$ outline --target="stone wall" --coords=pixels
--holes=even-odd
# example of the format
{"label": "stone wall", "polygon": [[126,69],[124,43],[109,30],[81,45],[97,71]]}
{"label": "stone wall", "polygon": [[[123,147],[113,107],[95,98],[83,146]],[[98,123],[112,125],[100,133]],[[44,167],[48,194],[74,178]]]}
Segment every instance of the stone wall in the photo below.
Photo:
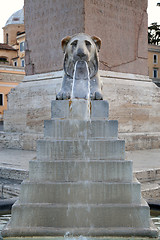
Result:
{"label": "stone wall", "polygon": [[40,0],[31,1],[33,0],[24,1],[25,7],[25,20],[26,40],[27,44],[26,55],[26,74],[29,75],[33,74],[50,72],[50,71],[63,69],[62,68],[63,55],[61,47],[61,39],[68,35],[72,35],[78,32],[84,32],[84,8],[83,1],[75,0],[66,1],[62,0],[53,1],[49,0]]}
{"label": "stone wall", "polygon": [[50,72],[62,69],[62,63],[63,55],[60,44],[61,39],[68,35],[72,35],[76,33],[83,32],[87,33],[91,35],[96,35],[102,39],[102,48],[100,52],[100,69],[107,70],[147,75],[148,74],[147,63],[147,0],[135,0],[131,1],[125,0],[104,0],[100,1],[96,0],[83,0],[85,1],[73,0],[68,1],[60,0],[40,0],[25,0],[25,23],[27,47],[26,54],[26,71],[27,75]]}
{"label": "stone wall", "polygon": [[23,79],[25,74],[24,69],[25,68],[19,67],[19,68],[17,67],[5,65],[0,65],[0,81],[3,82],[18,83],[20,83]]}
{"label": "stone wall", "polygon": [[[109,101],[109,113],[110,119],[117,120],[119,121],[119,137],[126,140],[126,149],[129,150],[159,148],[160,146],[160,111],[159,113],[160,106],[160,102],[159,98],[160,90],[148,77],[140,75],[118,73],[107,71],[99,71],[103,82],[103,89],[104,99]],[[25,77],[22,83],[17,86],[16,90],[14,90],[9,94],[8,111],[5,112],[4,119],[5,117],[4,126],[6,133],[3,133],[0,139],[6,139],[6,144],[14,146],[14,145],[23,149],[36,149],[36,142],[37,138],[42,136],[44,124],[44,120],[51,118],[50,111],[51,105],[51,101],[55,99],[56,93],[60,90],[62,79],[62,71],[58,72],[53,72],[44,74],[28,76]],[[9,135],[4,135],[10,132],[12,133],[12,143],[14,138],[17,139],[17,144],[8,143]],[[19,138],[17,135],[19,133]]]}

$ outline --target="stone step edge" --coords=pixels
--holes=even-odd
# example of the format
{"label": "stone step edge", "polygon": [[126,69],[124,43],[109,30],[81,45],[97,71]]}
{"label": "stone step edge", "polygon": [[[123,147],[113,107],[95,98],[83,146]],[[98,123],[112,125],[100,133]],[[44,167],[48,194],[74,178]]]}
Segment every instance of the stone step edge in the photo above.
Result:
{"label": "stone step edge", "polygon": [[[9,179],[20,180],[22,181],[29,177],[29,172],[28,170],[24,170],[11,168],[0,167],[0,177],[5,179]],[[135,170],[134,175],[136,178],[140,183],[152,181],[159,180],[160,178],[160,168],[155,168],[157,169],[152,169],[140,171],[136,171]],[[108,161],[102,160],[98,160],[97,162],[116,162],[114,163],[121,162],[133,162],[130,160],[116,160],[118,161],[112,160],[106,160]],[[43,163],[47,163],[47,161],[45,161],[32,160],[29,162],[34,162],[38,163],[42,162]],[[62,162],[73,162],[74,164],[74,161],[56,160],[58,161],[54,161],[54,162],[58,163],[57,162],[61,163]],[[76,163],[80,162],[85,162],[87,161],[80,160],[78,161],[76,161]],[[97,161],[95,160],[90,160],[90,162],[95,162]],[[50,164],[52,161],[48,161]],[[148,176],[149,173],[149,178]]]}
{"label": "stone step edge", "polygon": [[95,140],[97,139],[72,139],[74,138],[70,139],[55,139],[51,137],[46,136],[46,137],[41,138],[43,139],[39,139],[38,138],[37,143],[46,142],[54,143],[57,142],[55,143],[60,142],[77,142],[79,143],[84,142],[88,143],[86,142],[90,143],[88,142],[108,142],[106,143],[110,142],[108,143],[113,142],[111,143],[115,142],[118,142],[125,143],[125,141],[121,139],[118,138],[114,139],[114,138],[110,140],[108,138],[103,140],[103,138],[101,138],[99,139],[98,137],[97,141]]}
{"label": "stone step edge", "polygon": [[128,160],[118,159],[114,160],[110,159],[109,161],[109,159],[105,160],[104,159],[96,160],[88,159],[90,160],[79,160],[81,159],[75,160],[68,160],[68,159],[66,160],[62,159],[62,160],[60,159],[51,161],[51,160],[46,161],[48,160],[45,158],[42,159],[30,160],[29,163],[34,163],[32,162],[37,163],[73,163],[74,165],[75,161],[77,163],[87,163],[85,164],[97,162],[98,163],[122,163],[126,162],[127,163],[131,163],[132,165],[133,161],[132,160]]}
{"label": "stone step edge", "polygon": [[156,168],[152,169],[148,169],[139,171],[135,171],[134,173],[136,177],[141,183],[153,181],[160,180],[160,168]]}
{"label": "stone step edge", "polygon": [[[128,208],[132,208],[134,209],[135,207],[142,208],[142,207],[148,209],[149,209],[148,203],[142,198],[141,197],[141,202],[137,204],[135,203],[118,203],[114,203],[98,204],[69,204],[69,206],[76,209],[81,208],[87,208],[88,210],[88,207],[93,208],[91,207],[99,208],[104,207],[113,208],[121,208],[123,207]],[[13,208],[18,208],[23,206],[23,208],[26,207],[32,207],[49,208],[68,208],[68,204],[48,203],[20,203],[20,200],[18,199],[13,206]]]}
{"label": "stone step edge", "polygon": [[[20,233],[18,226],[17,228],[13,228],[8,226],[2,232],[2,236],[5,237],[9,237],[9,240],[15,240],[14,236],[15,238],[16,236],[16,240],[21,240],[23,235],[24,236],[26,240],[30,240],[31,239],[26,237],[32,237],[33,239],[34,240],[34,236],[39,238],[38,239],[44,240],[44,237],[46,237],[46,240],[64,240],[66,233],[68,233],[72,236],[68,236],[69,240],[75,239],[76,235],[77,237],[78,235],[77,240],[79,239],[80,240],[80,236],[87,236],[87,240],[122,240],[122,236],[126,237],[126,240],[135,240],[134,236],[135,238],[136,236],[136,240],[147,240],[149,236],[150,237],[154,240],[155,239],[156,240],[158,236],[158,233],[157,228],[151,225],[149,228],[127,228],[129,227],[123,228],[113,228],[113,227],[108,229],[106,228],[73,228],[63,228],[59,229],[51,227],[45,228],[47,227],[23,227],[23,228]],[[120,237],[121,238],[116,238],[116,237]],[[111,237],[109,236],[113,236],[113,238]]]}
{"label": "stone step edge", "polygon": [[72,137],[55,137],[49,136],[45,136],[40,139],[37,140],[46,140],[51,142],[56,141],[115,141],[119,140],[117,141],[123,141],[117,137],[118,136],[112,137],[87,137],[87,139],[84,138],[86,137],[82,137],[76,136],[74,138]]}
{"label": "stone step edge", "polygon": [[22,181],[26,179],[26,177],[27,179],[29,175],[29,171],[27,170],[18,169],[14,168],[10,168],[0,167],[0,177],[4,179],[18,180]]}
{"label": "stone step edge", "polygon": [[[85,121],[81,119],[71,119],[59,118],[61,119],[57,118],[52,118],[54,119],[48,119],[44,120],[45,123],[50,122],[56,122],[60,123],[58,122],[62,123],[64,122],[68,123],[66,122],[70,123],[71,120],[73,123],[86,123],[84,124],[89,123],[91,126],[92,124],[93,123],[98,122],[98,124],[101,123],[107,123],[107,125],[110,121],[110,123],[114,122],[114,123],[118,124],[118,120],[112,119],[105,119],[101,118],[99,119],[95,119],[85,120]],[[71,123],[70,125],[72,125]]]}
{"label": "stone step edge", "polygon": [[140,183],[135,179],[134,178],[132,182],[116,182],[100,181],[78,181],[74,182],[70,181],[66,182],[56,181],[57,182],[53,181],[35,181],[31,180],[31,181],[27,179],[22,182],[22,185],[33,184],[38,184],[45,185],[47,184],[54,185],[52,184],[57,185],[67,185],[71,184],[76,185],[84,185],[84,186],[88,184],[91,185],[95,185],[95,184],[99,185],[103,184],[108,185],[125,185],[123,184],[130,185],[140,185]]}

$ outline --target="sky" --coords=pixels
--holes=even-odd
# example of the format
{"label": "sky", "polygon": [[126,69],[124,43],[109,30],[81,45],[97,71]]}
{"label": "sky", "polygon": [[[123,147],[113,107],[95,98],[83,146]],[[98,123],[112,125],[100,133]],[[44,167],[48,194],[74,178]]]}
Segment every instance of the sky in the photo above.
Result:
{"label": "sky", "polygon": [[[21,9],[23,9],[22,8],[24,4],[24,0],[0,0],[0,41],[2,44],[3,40],[3,32],[2,27],[4,27],[6,22],[11,15],[15,12]],[[160,2],[160,0],[148,0],[148,23],[149,25],[154,22],[157,22],[159,25],[160,23],[160,7],[158,7],[156,6],[157,2]]]}
{"label": "sky", "polygon": [[6,22],[11,15],[15,12],[23,8],[24,2],[24,0],[0,0],[0,41],[2,44],[3,40],[3,32],[2,27],[4,27]]}

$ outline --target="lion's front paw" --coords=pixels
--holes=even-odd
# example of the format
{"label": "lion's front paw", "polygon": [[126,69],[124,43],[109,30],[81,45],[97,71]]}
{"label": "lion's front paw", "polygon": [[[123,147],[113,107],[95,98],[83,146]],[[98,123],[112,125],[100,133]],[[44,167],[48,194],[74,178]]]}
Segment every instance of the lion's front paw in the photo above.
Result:
{"label": "lion's front paw", "polygon": [[90,99],[93,100],[103,100],[103,97],[101,93],[97,91],[95,92],[90,94]]}
{"label": "lion's front paw", "polygon": [[71,97],[69,92],[61,91],[56,95],[56,100],[67,100],[71,98],[69,97]]}

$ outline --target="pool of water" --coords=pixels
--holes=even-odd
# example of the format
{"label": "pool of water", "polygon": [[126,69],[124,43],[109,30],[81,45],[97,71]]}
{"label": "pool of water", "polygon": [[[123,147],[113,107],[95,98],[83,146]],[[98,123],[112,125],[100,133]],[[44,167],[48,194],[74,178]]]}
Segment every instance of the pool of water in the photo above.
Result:
{"label": "pool of water", "polygon": [[9,220],[11,216],[11,214],[3,214],[5,215],[0,215],[0,239],[2,239],[1,234],[1,232],[3,228],[7,223]]}

